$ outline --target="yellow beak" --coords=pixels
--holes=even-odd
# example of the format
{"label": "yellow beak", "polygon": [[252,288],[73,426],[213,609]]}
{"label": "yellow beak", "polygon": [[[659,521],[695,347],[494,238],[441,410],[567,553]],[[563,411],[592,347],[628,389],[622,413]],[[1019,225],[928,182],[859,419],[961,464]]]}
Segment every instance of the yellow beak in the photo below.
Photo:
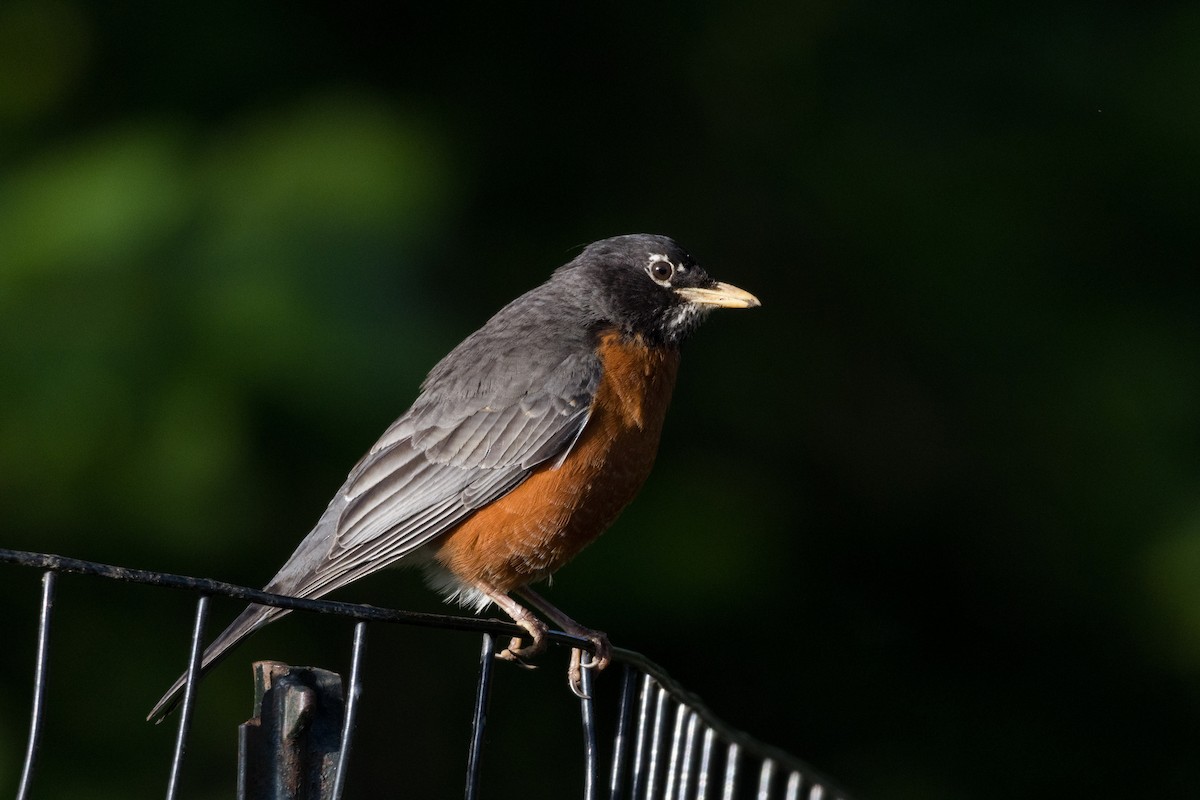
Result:
{"label": "yellow beak", "polygon": [[675,290],[678,295],[688,301],[697,304],[725,308],[749,308],[762,306],[760,301],[752,294],[730,284],[718,282],[713,288],[702,288],[682,287]]}

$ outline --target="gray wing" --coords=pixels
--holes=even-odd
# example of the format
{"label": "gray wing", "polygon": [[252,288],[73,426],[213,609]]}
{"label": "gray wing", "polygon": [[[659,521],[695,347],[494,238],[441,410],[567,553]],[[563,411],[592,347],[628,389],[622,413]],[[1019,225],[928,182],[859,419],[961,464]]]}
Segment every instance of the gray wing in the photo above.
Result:
{"label": "gray wing", "polygon": [[427,389],[409,411],[394,423],[353,470],[317,525],[267,588],[272,591],[305,596],[321,595],[400,560],[486,504],[517,487],[539,464],[564,457],[585,426],[602,369],[598,358],[589,350],[568,355],[550,370],[529,369],[527,358],[522,360],[525,374],[514,380],[509,359],[497,358],[483,370],[473,370],[475,393],[465,391],[454,380],[445,377]]}

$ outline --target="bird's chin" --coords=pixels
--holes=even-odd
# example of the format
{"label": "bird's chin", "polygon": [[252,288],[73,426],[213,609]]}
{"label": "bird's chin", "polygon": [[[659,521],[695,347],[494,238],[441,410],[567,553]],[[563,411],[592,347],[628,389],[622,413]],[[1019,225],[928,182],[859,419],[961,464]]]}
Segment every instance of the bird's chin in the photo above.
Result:
{"label": "bird's chin", "polygon": [[668,313],[664,326],[669,338],[676,341],[684,338],[696,329],[707,317],[716,306],[688,302],[684,302],[671,309]]}

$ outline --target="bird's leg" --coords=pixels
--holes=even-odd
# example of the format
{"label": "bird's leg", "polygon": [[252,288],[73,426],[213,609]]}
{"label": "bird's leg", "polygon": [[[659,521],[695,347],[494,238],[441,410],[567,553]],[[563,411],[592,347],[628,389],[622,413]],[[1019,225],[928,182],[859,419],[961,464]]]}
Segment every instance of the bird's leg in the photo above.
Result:
{"label": "bird's leg", "polygon": [[524,647],[522,637],[513,637],[506,649],[497,654],[498,658],[516,662],[529,667],[533,666],[526,663],[526,659],[536,656],[544,650],[546,645],[545,636],[548,629],[547,625],[530,611],[502,592],[490,592],[486,595],[519,626],[529,633],[531,643]]}
{"label": "bird's leg", "polygon": [[517,589],[518,594],[560,627],[564,632],[589,640],[595,647],[587,662],[583,662],[583,650],[573,647],[568,674],[568,681],[572,692],[581,698],[586,699],[586,695],[582,689],[582,668],[602,670],[611,662],[611,645],[605,633],[587,628],[576,622],[538,594],[527,588]]}

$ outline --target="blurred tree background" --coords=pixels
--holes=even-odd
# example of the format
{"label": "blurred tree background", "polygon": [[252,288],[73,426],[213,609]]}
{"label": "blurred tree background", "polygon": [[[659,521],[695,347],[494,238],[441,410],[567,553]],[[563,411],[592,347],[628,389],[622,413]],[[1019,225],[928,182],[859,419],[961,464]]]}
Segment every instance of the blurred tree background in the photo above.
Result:
{"label": "blurred tree background", "polygon": [[[1194,797],[1200,781],[1200,102],[1200,8],[1188,3],[700,2],[629,6],[578,3],[529,11],[487,4],[160,3],[5,0],[0,22],[0,545],[262,585],[309,527],[355,460],[411,400],[426,369],[489,315],[596,238],[638,230],[673,234],[715,275],[757,293],[762,310],[717,315],[690,344],[655,476],[615,528],[558,577],[549,595],[571,614],[663,664],[731,723],[814,763],[864,798]],[[185,594],[73,577],[61,581],[39,797],[120,798],[161,793],[174,731],[140,720],[182,665],[193,600]],[[461,788],[476,638],[377,626],[369,633],[367,703],[350,781],[351,796],[454,796]],[[536,673],[500,667],[486,767],[490,796],[573,797],[580,786],[578,725],[556,651]],[[350,626],[296,615],[253,638],[206,681],[185,777],[186,797],[231,797],[235,727],[249,712],[250,660],[270,657],[346,670]],[[0,661],[0,793],[15,786],[28,710],[38,573],[0,566],[5,654]],[[389,573],[339,593],[343,599],[442,611],[415,573]],[[211,630],[224,626],[238,605],[216,602]]]}

